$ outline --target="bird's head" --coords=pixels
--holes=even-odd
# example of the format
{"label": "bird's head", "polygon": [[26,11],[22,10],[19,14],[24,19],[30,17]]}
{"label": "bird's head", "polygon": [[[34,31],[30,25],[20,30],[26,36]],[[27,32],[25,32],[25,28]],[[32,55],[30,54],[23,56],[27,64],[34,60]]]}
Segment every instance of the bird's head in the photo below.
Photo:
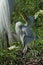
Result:
{"label": "bird's head", "polygon": [[32,20],[34,23],[34,17],[32,16],[28,16],[30,17],[27,17],[31,23]]}
{"label": "bird's head", "polygon": [[31,16],[28,16],[27,19],[26,17],[27,25],[32,26],[34,23],[34,18],[31,14]]}

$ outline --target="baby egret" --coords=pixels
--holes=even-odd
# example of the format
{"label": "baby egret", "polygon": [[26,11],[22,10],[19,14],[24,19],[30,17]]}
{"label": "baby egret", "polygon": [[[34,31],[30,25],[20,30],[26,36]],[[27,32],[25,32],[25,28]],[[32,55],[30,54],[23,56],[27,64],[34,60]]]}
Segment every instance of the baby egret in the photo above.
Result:
{"label": "baby egret", "polygon": [[28,45],[28,43],[29,43],[33,42],[31,41],[34,40],[34,36],[32,31],[28,25],[24,25],[22,22],[18,21],[15,25],[15,29],[16,33],[18,36],[18,37],[21,41],[24,46],[23,53],[26,53]]}

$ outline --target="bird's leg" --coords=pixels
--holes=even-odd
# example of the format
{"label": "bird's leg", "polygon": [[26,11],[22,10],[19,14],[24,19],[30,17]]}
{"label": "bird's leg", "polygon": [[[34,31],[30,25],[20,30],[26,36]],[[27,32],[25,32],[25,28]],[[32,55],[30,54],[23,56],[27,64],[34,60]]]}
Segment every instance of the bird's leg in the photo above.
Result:
{"label": "bird's leg", "polygon": [[27,50],[27,46],[26,44],[23,50],[23,54],[26,54]]}
{"label": "bird's leg", "polygon": [[10,47],[9,43],[8,34],[6,32],[6,35],[7,47]]}
{"label": "bird's leg", "polygon": [[4,50],[4,32],[2,32],[2,47]]}

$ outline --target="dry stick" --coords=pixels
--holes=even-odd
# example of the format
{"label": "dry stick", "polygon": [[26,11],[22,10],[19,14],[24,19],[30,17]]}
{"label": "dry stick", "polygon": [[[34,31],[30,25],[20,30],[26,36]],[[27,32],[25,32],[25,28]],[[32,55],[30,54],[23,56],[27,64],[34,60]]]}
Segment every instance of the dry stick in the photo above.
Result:
{"label": "dry stick", "polygon": [[14,45],[8,48],[10,50],[16,49],[19,49],[19,47],[17,47]]}

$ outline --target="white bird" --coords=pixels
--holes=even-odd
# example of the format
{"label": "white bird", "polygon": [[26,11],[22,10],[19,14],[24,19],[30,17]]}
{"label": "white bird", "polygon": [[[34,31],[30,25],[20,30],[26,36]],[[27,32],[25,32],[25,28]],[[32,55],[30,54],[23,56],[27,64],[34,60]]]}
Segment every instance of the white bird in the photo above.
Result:
{"label": "white bird", "polygon": [[6,32],[7,45],[8,47],[9,45],[8,40],[11,41],[11,36],[12,38],[11,34],[10,25],[11,20],[10,20],[12,12],[14,8],[14,0],[0,0],[0,33],[2,36],[2,46],[4,49],[4,32]]}
{"label": "white bird", "polygon": [[24,46],[23,53],[26,53],[28,45],[28,44],[32,42],[33,39],[34,41],[34,35],[32,31],[29,26],[23,24],[22,22],[18,21],[15,25],[15,29],[16,33],[18,36],[18,37],[21,41]]}

